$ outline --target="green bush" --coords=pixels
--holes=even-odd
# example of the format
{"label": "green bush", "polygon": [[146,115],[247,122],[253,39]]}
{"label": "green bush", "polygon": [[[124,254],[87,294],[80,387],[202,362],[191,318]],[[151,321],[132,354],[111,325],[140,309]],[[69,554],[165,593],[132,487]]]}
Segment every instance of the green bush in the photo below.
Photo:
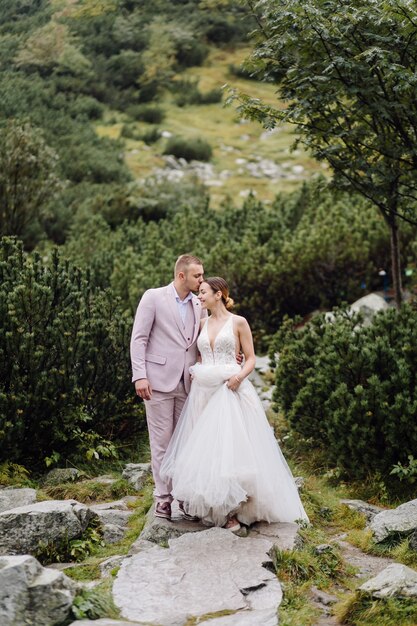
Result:
{"label": "green bush", "polygon": [[404,461],[417,450],[417,423],[415,417],[417,409],[417,309],[406,303],[399,312],[395,308],[377,315],[370,326],[361,326],[359,317],[342,310],[335,311],[333,321],[321,314],[300,330],[295,330],[295,322],[288,320],[277,334],[272,344],[272,352],[278,351],[280,355],[276,371],[275,399],[279,408],[283,410],[294,433],[309,441],[311,446],[324,448],[329,464],[340,468],[347,477],[358,479],[365,478],[368,474],[378,472],[386,478],[396,463]]}
{"label": "green bush", "polygon": [[132,105],[127,108],[126,112],[129,116],[138,121],[142,121],[151,124],[160,124],[164,120],[165,116],[165,111],[158,106],[144,105]]}
{"label": "green bush", "polygon": [[110,448],[105,438],[116,439],[123,431],[127,437],[143,424],[142,410],[136,406],[130,382],[129,343],[131,320],[125,318],[117,300],[110,292],[93,288],[90,274],[80,271],[67,261],[63,261],[55,250],[48,261],[43,261],[39,255],[25,256],[21,244],[10,238],[3,238],[0,244],[0,461],[7,460],[15,463],[21,463],[30,468],[40,468],[47,458],[58,460],[76,454],[80,446],[89,450],[94,456],[102,450],[105,457]]}
{"label": "green bush", "polygon": [[177,158],[183,158],[188,161],[194,160],[203,161],[209,161],[212,156],[212,149],[210,145],[206,140],[199,138],[186,138],[175,136],[168,139],[166,146],[164,150],[164,154],[174,155]]}

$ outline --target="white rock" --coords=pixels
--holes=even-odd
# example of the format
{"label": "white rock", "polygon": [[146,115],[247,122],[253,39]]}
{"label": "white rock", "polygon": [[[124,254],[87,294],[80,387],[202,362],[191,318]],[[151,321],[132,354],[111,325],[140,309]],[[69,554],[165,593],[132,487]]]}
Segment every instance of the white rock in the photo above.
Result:
{"label": "white rock", "polygon": [[68,616],[78,586],[63,573],[49,568],[44,568],[33,556],[25,555],[23,556],[8,556],[0,557],[0,626],[22,626],[27,623],[41,626],[52,626],[63,621]]}
{"label": "white rock", "polygon": [[370,293],[356,301],[350,305],[350,309],[355,312],[360,312],[367,318],[371,319],[377,312],[388,309],[390,307],[384,299],[384,298],[379,295],[374,293]]}
{"label": "white rock", "polygon": [[296,174],[300,174],[304,172],[304,167],[301,165],[295,165],[292,167],[292,171]]}
{"label": "white rock", "polygon": [[165,138],[169,138],[173,136],[173,135],[174,134],[169,131],[165,130],[161,132],[161,136]]}
{"label": "white rock", "polygon": [[405,534],[417,529],[417,498],[401,505],[395,509],[385,510],[377,514],[370,523],[369,527],[372,531],[376,542],[380,542],[384,540],[392,534]]}
{"label": "white rock", "polygon": [[395,596],[404,597],[417,597],[417,572],[414,570],[402,564],[394,563],[387,567],[375,577],[369,580],[360,586],[358,590],[369,593],[376,598],[383,598]]}
{"label": "white rock", "polygon": [[14,508],[27,505],[36,502],[36,490],[29,488],[8,488],[0,490],[0,513]]}
{"label": "white rock", "polygon": [[196,617],[223,610],[246,611],[240,615],[246,621],[229,621],[224,624],[267,624],[273,626],[277,624],[277,610],[282,598],[282,594],[279,582],[274,574],[262,565],[270,560],[267,554],[274,543],[273,539],[261,536],[244,538],[237,537],[225,529],[212,528],[201,532],[188,534],[169,541],[168,549],[156,545],[125,560],[116,578],[113,589],[114,599],[124,618],[162,626],[182,626],[191,615]]}
{"label": "white rock", "polygon": [[16,508],[0,513],[0,554],[24,554],[35,552],[38,548],[40,543],[52,543],[65,539],[69,540],[80,536],[87,526],[90,520],[94,517],[94,513],[85,506],[73,500],[57,501],[51,500],[28,505]]}

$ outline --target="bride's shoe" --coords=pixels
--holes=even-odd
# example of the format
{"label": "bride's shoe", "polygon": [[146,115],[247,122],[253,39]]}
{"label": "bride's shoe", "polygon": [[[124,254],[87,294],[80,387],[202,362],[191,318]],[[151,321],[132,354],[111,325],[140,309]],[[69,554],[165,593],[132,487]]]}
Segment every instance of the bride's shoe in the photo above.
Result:
{"label": "bride's shoe", "polygon": [[231,531],[232,532],[236,532],[241,529],[241,526],[237,518],[234,518],[234,517],[229,519],[223,527],[224,528]]}

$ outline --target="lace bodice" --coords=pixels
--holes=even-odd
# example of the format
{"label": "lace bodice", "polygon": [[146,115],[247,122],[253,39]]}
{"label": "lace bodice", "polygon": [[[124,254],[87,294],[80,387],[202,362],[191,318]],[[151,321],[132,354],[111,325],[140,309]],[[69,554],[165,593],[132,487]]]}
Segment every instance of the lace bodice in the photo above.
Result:
{"label": "lace bodice", "polygon": [[220,330],[215,338],[213,350],[211,349],[208,333],[208,318],[205,323],[197,341],[197,345],[202,358],[202,364],[208,365],[211,364],[236,364],[236,341],[233,329],[233,315],[231,314]]}

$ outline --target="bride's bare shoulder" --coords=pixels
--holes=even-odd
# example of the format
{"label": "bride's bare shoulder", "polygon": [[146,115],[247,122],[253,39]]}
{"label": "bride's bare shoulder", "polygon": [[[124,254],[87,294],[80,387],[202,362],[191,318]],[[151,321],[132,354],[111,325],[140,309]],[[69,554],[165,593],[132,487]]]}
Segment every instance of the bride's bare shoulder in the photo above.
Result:
{"label": "bride's bare shoulder", "polygon": [[249,324],[245,317],[236,314],[232,314],[234,319],[235,326],[239,329],[245,329],[249,327]]}

